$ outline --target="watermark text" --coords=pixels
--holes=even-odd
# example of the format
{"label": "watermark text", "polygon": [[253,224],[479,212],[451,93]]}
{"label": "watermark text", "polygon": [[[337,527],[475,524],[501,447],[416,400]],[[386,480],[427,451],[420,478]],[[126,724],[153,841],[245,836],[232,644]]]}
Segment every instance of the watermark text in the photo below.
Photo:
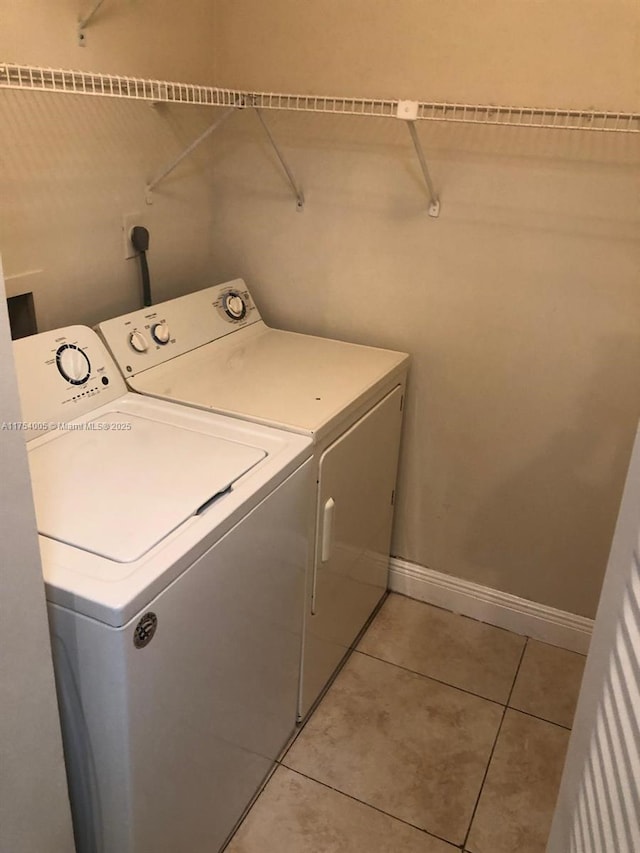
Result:
{"label": "watermark text", "polygon": [[117,422],[103,422],[99,421],[87,422],[41,421],[18,421],[6,422],[0,422],[0,431],[27,431],[31,430],[36,431],[130,431],[132,428],[132,423],[127,421]]}

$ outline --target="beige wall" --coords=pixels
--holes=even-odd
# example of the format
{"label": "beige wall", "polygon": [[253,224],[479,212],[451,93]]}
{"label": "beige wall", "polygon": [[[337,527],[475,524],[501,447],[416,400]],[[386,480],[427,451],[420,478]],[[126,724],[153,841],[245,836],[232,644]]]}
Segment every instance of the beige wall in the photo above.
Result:
{"label": "beige wall", "polygon": [[[0,133],[2,200],[0,207],[0,241],[10,293],[32,288],[41,330],[74,322],[92,323],[142,305],[138,261],[124,259],[122,226],[124,214],[139,213],[150,232],[149,264],[155,298],[164,299],[190,290],[208,274],[210,256],[211,208],[198,166],[199,152],[157,188],[152,206],[145,203],[145,184],[169,164],[212,120],[212,113],[108,99],[2,91]],[[64,0],[54,3],[43,0],[15,0],[3,5],[0,32],[0,55],[3,61],[190,81],[206,81],[211,77],[213,16],[209,0],[192,0],[161,4],[136,0],[105,0],[86,30],[86,47],[77,44],[78,10],[89,11],[96,0]],[[35,270],[39,272],[22,278],[11,277]]]}
{"label": "beige wall", "polygon": [[[578,613],[593,615],[640,401],[635,381],[640,360],[639,220],[637,140],[615,136],[420,124],[419,128],[442,201],[440,220],[426,216],[424,189],[406,129],[395,121],[280,114],[267,116],[308,196],[306,210],[300,215],[254,115],[240,113],[161,185],[150,208],[144,204],[144,185],[213,119],[211,111],[82,98],[2,92],[3,199],[0,208],[0,243],[9,273],[43,271],[9,283],[13,290],[33,286],[42,328],[73,322],[93,322],[140,304],[138,267],[122,258],[121,215],[140,210],[151,233],[150,263],[156,298],[166,298],[234,275],[245,275],[273,324],[408,350],[413,362],[393,552],[418,563]],[[224,0],[159,4],[144,0],[106,0],[87,31],[87,47],[76,47],[77,1],[14,0],[3,11],[0,53],[6,60],[292,92],[628,109],[640,109],[638,5],[630,0],[502,0],[453,2],[334,0],[324,2]]]}
{"label": "beige wall", "polygon": [[[396,121],[271,114],[269,120],[306,192],[307,208],[300,214],[252,115],[235,118],[211,153],[216,219],[213,232],[215,267],[226,275],[244,274],[255,289],[268,319],[286,327],[407,350],[413,357],[393,551],[405,559],[588,617],[594,613],[640,404],[640,332],[638,152],[636,139],[528,130],[419,125],[442,204],[440,220],[428,218],[420,173],[406,129]],[[365,3],[361,0],[307,4],[281,0],[268,4],[219,0],[215,78],[222,85],[268,90],[531,105],[631,109],[640,106],[636,54],[640,30],[638,4],[626,2],[430,2]]]}
{"label": "beige wall", "polygon": [[217,84],[273,91],[479,103],[527,103],[540,106],[618,108],[638,106],[638,6],[635,0],[416,0],[327,0],[317,3],[294,0],[217,0],[216,55]]}
{"label": "beige wall", "polygon": [[[35,520],[23,434],[18,431],[2,430],[0,448],[0,741],[0,852],[5,853],[70,853],[74,850],[52,664]],[[0,356],[3,366],[0,376],[0,423],[20,421],[19,401],[13,370],[11,346],[0,264]]]}

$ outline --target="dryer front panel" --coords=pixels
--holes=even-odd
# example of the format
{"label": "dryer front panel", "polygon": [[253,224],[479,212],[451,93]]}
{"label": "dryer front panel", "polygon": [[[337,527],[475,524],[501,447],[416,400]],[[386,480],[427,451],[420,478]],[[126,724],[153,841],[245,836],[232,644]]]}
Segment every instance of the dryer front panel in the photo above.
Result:
{"label": "dryer front panel", "polygon": [[319,472],[315,558],[306,629],[301,706],[301,712],[304,716],[362,629],[387,588],[393,505],[402,416],[403,387],[399,385],[331,445],[320,457]]}

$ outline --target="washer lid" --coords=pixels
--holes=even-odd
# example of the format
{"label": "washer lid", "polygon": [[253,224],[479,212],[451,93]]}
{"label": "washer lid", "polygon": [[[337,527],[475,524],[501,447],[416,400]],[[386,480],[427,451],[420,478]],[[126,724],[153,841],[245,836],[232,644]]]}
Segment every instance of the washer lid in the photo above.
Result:
{"label": "washer lid", "polygon": [[137,560],[216,496],[226,491],[235,481],[267,455],[263,450],[135,415],[113,411],[90,421],[72,425],[78,427],[30,450],[29,457],[38,530],[43,535],[120,563]]}

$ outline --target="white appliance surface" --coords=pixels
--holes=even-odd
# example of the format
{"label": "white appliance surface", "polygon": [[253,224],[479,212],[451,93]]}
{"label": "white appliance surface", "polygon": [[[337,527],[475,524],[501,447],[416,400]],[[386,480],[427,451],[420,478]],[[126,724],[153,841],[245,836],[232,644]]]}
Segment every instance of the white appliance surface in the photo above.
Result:
{"label": "white appliance surface", "polygon": [[[180,851],[218,852],[294,731],[297,710],[308,517],[307,501],[311,473],[308,460],[274,489],[225,534],[185,567],[179,576],[144,603],[128,622],[117,628],[50,602],[48,608],[78,853],[176,853]],[[147,646],[136,647],[136,640],[150,625],[156,629]]]}
{"label": "white appliance surface", "polygon": [[311,527],[312,442],[306,437],[128,392],[105,348],[91,329],[75,326],[15,341],[14,350],[26,435],[33,479],[59,704],[78,853],[170,853],[220,849],[294,730],[298,699],[304,597]]}
{"label": "white appliance surface", "polygon": [[[310,455],[310,440],[289,433],[129,393],[104,347],[92,330],[77,326],[15,341],[14,350],[27,437],[30,460],[48,600],[115,626],[124,625],[144,604],[181,573],[196,558]],[[81,349],[90,364],[90,375],[82,386],[68,384],[57,367],[56,353],[68,346]],[[203,504],[231,484],[231,489],[198,513]],[[131,429],[112,428],[131,424]]]}
{"label": "white appliance surface", "polygon": [[314,444],[316,528],[305,614],[300,716],[305,716],[359,634],[387,589],[389,552],[408,354],[274,329],[264,324],[243,280],[237,279],[101,323],[98,328],[130,388],[146,396],[183,403],[198,410],[212,410],[246,421],[268,425],[310,436]]}
{"label": "white appliance surface", "polygon": [[405,358],[398,353],[269,328],[260,323],[224,339],[189,352],[179,358],[179,364],[165,363],[135,376],[130,382],[131,389],[162,398],[178,400],[201,408],[210,409],[311,435],[317,440],[339,420],[388,380],[389,373],[403,365]]}
{"label": "white appliance surface", "polygon": [[[98,328],[131,388],[139,392],[310,435],[317,441],[366,400],[374,398],[393,377],[399,379],[407,370],[408,356],[403,353],[269,328],[263,323],[243,281],[236,280],[98,324]],[[220,309],[221,296],[230,291],[241,294],[247,305],[247,313],[240,323],[224,316]],[[154,344],[149,331],[161,319],[173,333],[167,345]],[[144,352],[136,352],[128,340],[134,332],[144,332],[150,345]]]}
{"label": "white appliance surface", "polygon": [[[140,558],[208,502],[223,492],[266,455],[265,451],[192,430],[182,428],[116,410],[77,425],[85,428],[58,433],[53,439],[34,448],[29,454],[29,459],[38,529],[42,535],[119,562],[131,562]],[[99,445],[99,476],[96,476],[96,440]]]}

